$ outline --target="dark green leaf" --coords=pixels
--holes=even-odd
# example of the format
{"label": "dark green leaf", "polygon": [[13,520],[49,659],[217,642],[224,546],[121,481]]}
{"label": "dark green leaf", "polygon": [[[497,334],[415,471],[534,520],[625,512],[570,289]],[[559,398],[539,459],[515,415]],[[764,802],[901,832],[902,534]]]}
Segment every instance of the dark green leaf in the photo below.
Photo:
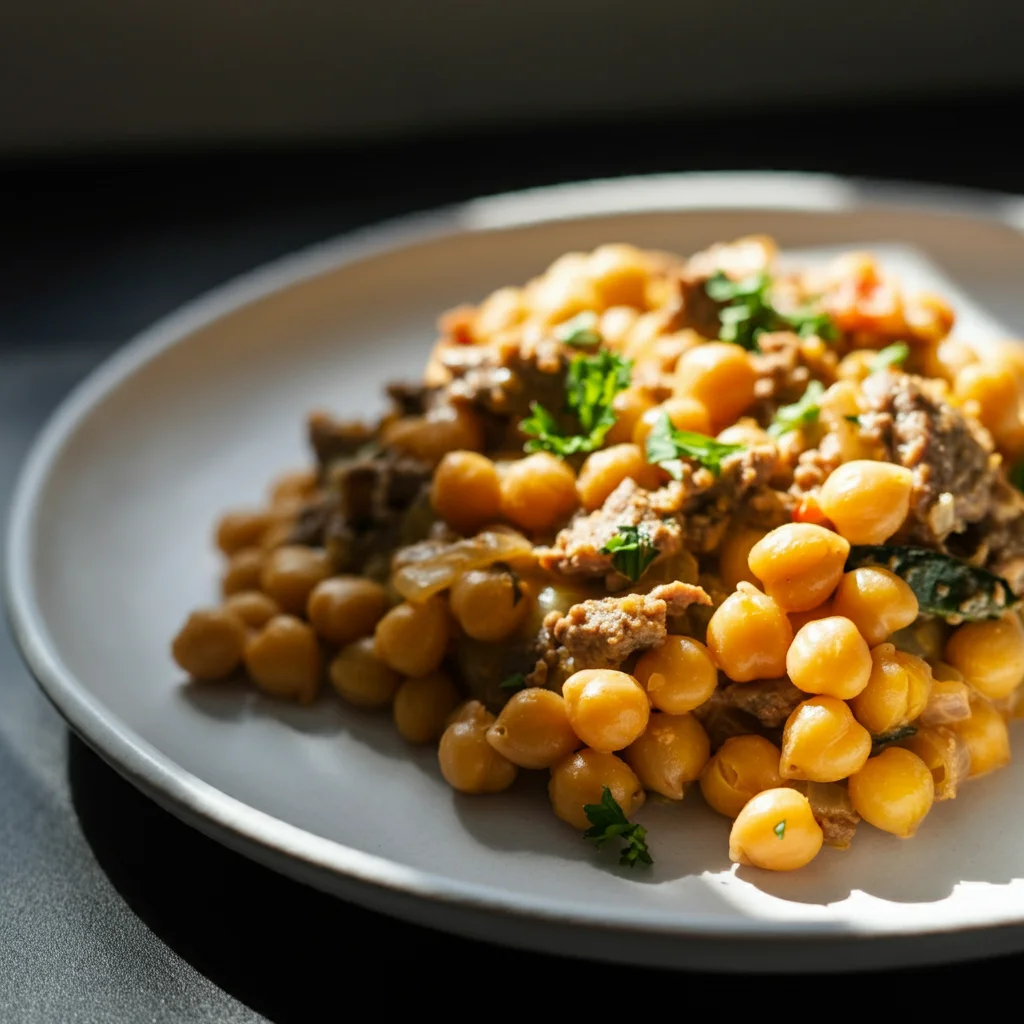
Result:
{"label": "dark green leaf", "polygon": [[870,365],[869,372],[873,374],[887,369],[894,366],[902,366],[910,354],[910,346],[905,342],[900,341],[889,345],[880,350]]}
{"label": "dark green leaf", "polygon": [[855,414],[845,415],[844,418],[849,423],[857,425],[861,425],[861,419],[859,415]]}
{"label": "dark green leaf", "polygon": [[705,435],[694,432],[675,430],[667,414],[663,414],[656,422],[646,440],[646,454],[648,462],[661,465],[676,479],[681,479],[681,459],[686,458],[701,464],[716,476],[720,474],[722,462],[726,457],[744,450],[744,445],[726,444]]}
{"label": "dark green leaf", "polygon": [[653,544],[645,526],[620,525],[616,534],[600,549],[602,554],[612,554],[612,563],[615,569],[633,582],[637,582],[649,566],[658,556],[660,550]]}
{"label": "dark green leaf", "polygon": [[560,325],[558,332],[558,339],[561,343],[574,348],[598,348],[602,343],[603,339],[597,328],[597,316],[592,312],[584,312]]}
{"label": "dark green leaf", "polygon": [[642,826],[630,823],[608,787],[604,786],[600,803],[584,805],[584,812],[592,827],[583,833],[584,837],[594,842],[599,849],[612,838],[621,838],[625,843],[620,856],[620,864],[633,867],[638,861],[647,864],[653,864],[652,859],[645,841],[646,831]]}
{"label": "dark green leaf", "polygon": [[779,408],[774,419],[767,432],[772,438],[778,438],[786,433],[815,423],[820,415],[819,401],[824,393],[824,387],[820,381],[812,380],[808,384],[803,396],[795,403],[783,406]]}
{"label": "dark green leaf", "polygon": [[910,725],[906,725],[897,728],[887,733],[872,736],[872,745],[871,756],[875,756],[887,747],[900,741],[909,738],[917,733],[917,727]]}
{"label": "dark green leaf", "polygon": [[782,819],[774,826],[773,831],[774,833],[780,840],[784,838],[786,829],[786,819]]}
{"label": "dark green leaf", "polygon": [[1013,466],[1008,475],[1010,483],[1020,491],[1024,491],[1024,462],[1020,462]]}
{"label": "dark green leaf", "polygon": [[526,688],[525,676],[521,671],[509,676],[499,684],[499,688],[504,691],[511,692],[517,692],[522,689]]}
{"label": "dark green leaf", "polygon": [[530,438],[523,447],[527,452],[546,451],[563,458],[573,454],[593,451],[601,446],[616,417],[612,405],[615,395],[630,385],[632,364],[607,349],[593,356],[579,355],[571,361],[566,377],[566,410],[575,414],[583,431],[576,435],[566,435],[554,415],[538,403],[531,403],[531,415],[521,422],[520,429]]}
{"label": "dark green leaf", "polygon": [[907,582],[917,597],[921,613],[939,616],[952,623],[968,620],[998,618],[1017,601],[1006,580],[982,568],[968,565],[957,559],[926,548],[892,545],[864,545],[852,547],[846,564],[847,570],[867,565],[877,565],[888,569]]}

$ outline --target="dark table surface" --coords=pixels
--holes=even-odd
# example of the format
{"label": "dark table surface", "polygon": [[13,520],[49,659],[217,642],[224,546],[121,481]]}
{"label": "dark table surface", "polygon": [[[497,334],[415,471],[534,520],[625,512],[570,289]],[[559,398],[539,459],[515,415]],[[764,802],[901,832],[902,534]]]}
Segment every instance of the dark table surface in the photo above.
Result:
{"label": "dark table surface", "polygon": [[[276,255],[380,219],[481,194],[586,177],[696,169],[804,169],[1024,191],[1024,171],[1004,154],[1004,127],[1018,122],[1024,95],[921,102],[901,100],[871,109],[719,117],[707,122],[661,117],[647,121],[561,125],[342,149],[216,152],[0,162],[0,504],[5,505],[19,463],[37,428],[73,384],[131,335],[187,299]],[[383,964],[421,1004],[463,979],[494,977],[495,963],[579,994],[679,990],[672,975],[504,951],[383,918],[308,890],[216,845],[143,798],[70,733],[26,673],[8,636],[0,631],[0,1021],[234,1023],[317,1020],[350,1005],[343,987]],[[956,967],[960,988],[1022,965],[1019,957]],[[938,970],[905,972],[914,989],[936,983]],[[438,963],[453,967],[443,987]]]}

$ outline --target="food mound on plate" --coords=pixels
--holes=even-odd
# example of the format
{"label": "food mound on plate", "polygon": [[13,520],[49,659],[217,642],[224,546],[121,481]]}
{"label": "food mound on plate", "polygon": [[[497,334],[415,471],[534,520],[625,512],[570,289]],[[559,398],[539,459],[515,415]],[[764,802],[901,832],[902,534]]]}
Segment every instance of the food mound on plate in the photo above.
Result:
{"label": "food mound on plate", "polygon": [[462,794],[490,794],[509,788],[520,771],[547,771],[554,814],[599,845],[613,844],[625,864],[652,862],[645,829],[633,819],[649,793],[676,802],[695,785],[711,808],[731,819],[730,856],[738,863],[782,871],[804,866],[825,846],[848,848],[860,821],[901,837],[913,836],[935,801],[954,798],[965,781],[1008,764],[1008,728],[1024,672],[1024,633],[1016,602],[1024,590],[1024,504],[1017,467],[1024,454],[1024,350],[1009,342],[982,351],[951,335],[954,312],[935,294],[906,294],[870,255],[850,253],[824,268],[783,274],[771,239],[753,236],[682,258],[617,244],[562,256],[539,277],[445,314],[422,383],[389,385],[390,411],[374,426],[315,411],[307,424],[316,467],[279,478],[264,509],[227,513],[218,524],[217,543],[227,560],[221,608],[194,612],[172,644],[176,661],[197,681],[243,676],[272,696],[308,704],[328,680],[339,697],[355,707],[389,709],[399,734],[412,744],[437,744],[441,775]]}

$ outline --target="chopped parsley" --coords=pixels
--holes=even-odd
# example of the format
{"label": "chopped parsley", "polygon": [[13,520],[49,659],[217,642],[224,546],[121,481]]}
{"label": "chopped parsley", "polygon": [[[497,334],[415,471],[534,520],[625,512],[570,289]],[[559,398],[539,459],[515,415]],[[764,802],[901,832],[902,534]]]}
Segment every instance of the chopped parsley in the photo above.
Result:
{"label": "chopped parsley", "polygon": [[520,671],[509,676],[499,684],[499,689],[508,692],[517,692],[522,689],[526,688],[525,675]]}
{"label": "chopped parsley", "polygon": [[784,838],[786,829],[786,819],[782,819],[774,826],[773,831],[777,838],[781,840]]}
{"label": "chopped parsley", "polygon": [[795,403],[780,407],[767,431],[770,437],[778,438],[787,433],[815,423],[820,415],[819,401],[824,393],[824,387],[820,381],[812,380],[808,384],[803,396]]}
{"label": "chopped parsley", "polygon": [[891,367],[900,367],[910,355],[910,347],[906,342],[900,341],[889,345],[880,350],[870,365],[869,370],[871,374],[886,370]]}
{"label": "chopped parsley", "polygon": [[667,414],[663,414],[655,424],[646,441],[646,454],[648,462],[661,465],[674,478],[678,480],[682,477],[681,458],[688,458],[701,464],[716,476],[720,474],[722,461],[728,456],[744,450],[744,445],[726,444],[700,433],[677,430],[673,427]]}
{"label": "chopped parsley", "polygon": [[638,526],[620,525],[616,534],[600,549],[602,554],[611,554],[614,568],[633,582],[638,581],[645,571],[658,556],[659,550],[653,543],[645,527],[642,524]]}
{"label": "chopped parsley", "polygon": [[645,840],[646,830],[641,825],[630,823],[608,787],[604,786],[600,804],[588,804],[584,806],[584,813],[593,826],[583,833],[584,838],[592,840],[600,850],[607,841],[617,837],[622,839],[626,844],[621,851],[620,864],[633,867],[638,861],[648,865],[653,863]]}
{"label": "chopped parsley", "polygon": [[770,294],[773,279],[765,272],[753,273],[735,282],[719,270],[704,284],[707,295],[716,302],[724,304],[719,313],[720,327],[719,340],[735,343],[749,350],[758,351],[758,336],[767,332],[787,330],[795,332],[801,337],[818,336],[825,340],[835,340],[839,334],[829,314],[806,306],[786,315],[772,305]]}
{"label": "chopped parsley", "polygon": [[521,421],[521,430],[530,438],[523,447],[526,452],[546,451],[562,458],[573,454],[593,451],[600,447],[616,418],[612,405],[615,396],[630,385],[632,363],[605,349],[592,356],[581,355],[574,358],[570,364],[565,381],[566,411],[575,414],[581,428],[581,434],[566,435],[553,414],[537,402],[531,403],[531,416]]}
{"label": "chopped parsley", "polygon": [[602,343],[602,337],[597,328],[597,318],[594,313],[589,311],[580,314],[565,322],[558,328],[558,339],[562,344],[575,348],[587,349],[599,347]]}

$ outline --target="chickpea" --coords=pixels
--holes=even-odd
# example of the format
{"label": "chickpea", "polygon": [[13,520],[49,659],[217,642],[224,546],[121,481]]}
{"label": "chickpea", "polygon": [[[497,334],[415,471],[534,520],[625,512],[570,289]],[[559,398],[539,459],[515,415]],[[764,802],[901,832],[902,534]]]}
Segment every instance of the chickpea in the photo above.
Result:
{"label": "chickpea", "polygon": [[932,775],[936,800],[952,799],[956,796],[959,785],[967,778],[971,768],[971,754],[967,743],[952,728],[943,726],[931,727],[918,727],[917,733],[899,742],[899,746],[909,750],[922,759]]}
{"label": "chickpea", "polygon": [[402,680],[394,695],[392,708],[395,723],[400,735],[409,743],[424,744],[438,741],[445,730],[447,719],[459,704],[459,693],[449,676],[442,672],[436,671],[418,677]]}
{"label": "chickpea", "polygon": [[848,705],[834,696],[818,696],[803,702],[791,713],[784,727],[780,773],[783,778],[819,782],[835,782],[847,777],[861,768],[869,756],[872,744],[871,736],[865,728],[855,720]]}
{"label": "chickpea", "polygon": [[634,676],[646,692],[651,704],[656,708],[673,715],[680,715],[699,706],[710,698],[717,686],[718,672],[710,653],[705,645],[692,637],[669,635],[660,646],[648,651],[641,656],[634,669]]}
{"label": "chickpea", "polygon": [[793,637],[792,628],[784,612],[775,601],[750,584],[741,582],[734,591],[714,612],[708,624],[706,642],[714,660],[730,679],[740,682],[779,677],[784,674],[786,654]]}
{"label": "chickpea", "polygon": [[774,443],[765,430],[760,427],[754,419],[743,419],[726,427],[717,434],[716,440],[725,444],[737,444],[745,446],[750,446]]}
{"label": "chickpea", "polygon": [[269,489],[269,501],[275,506],[307,500],[313,496],[318,486],[318,479],[316,470],[312,468],[303,468],[280,475],[274,480]]}
{"label": "chickpea", "polygon": [[527,300],[535,318],[547,323],[560,323],[584,311],[602,308],[597,290],[589,275],[588,255],[580,253],[566,253],[548,268],[544,275],[532,283],[527,292]]}
{"label": "chickpea", "polygon": [[711,417],[712,429],[717,431],[732,422],[752,404],[757,374],[746,351],[737,345],[720,342],[710,342],[690,349],[681,356],[676,368],[675,391],[677,395],[695,398],[703,403]]}
{"label": "chickpea", "polygon": [[678,715],[659,713],[652,715],[645,731],[622,753],[622,757],[637,775],[645,789],[675,800],[683,799],[686,785],[699,777],[710,755],[710,740],[701,723],[690,713]]}
{"label": "chickpea", "polygon": [[587,830],[591,824],[584,810],[585,805],[595,805],[601,802],[603,790],[606,786],[628,819],[645,803],[645,793],[640,781],[629,766],[614,754],[588,749],[583,749],[567,756],[552,768],[548,790],[551,803],[556,815],[578,830]]}
{"label": "chickpea", "polygon": [[598,322],[598,331],[603,339],[606,346],[618,351],[625,347],[630,332],[636,323],[638,316],[637,310],[629,306],[611,306],[602,313]]}
{"label": "chickpea", "polygon": [[965,743],[970,754],[970,765],[969,778],[975,778],[1005,766],[1010,760],[1010,748],[1008,728],[1005,720],[996,708],[983,697],[976,697],[971,706],[971,717],[965,721],[953,723],[950,727]]}
{"label": "chickpea", "polygon": [[946,644],[945,660],[962,673],[965,680],[981,694],[990,699],[997,700],[1009,697],[1024,678],[1024,628],[1018,615],[1011,610],[998,619],[965,623],[955,630]]}
{"label": "chickpea", "polygon": [[934,782],[932,774],[923,760],[911,751],[897,747],[888,747],[875,757],[870,758],[860,770],[850,776],[848,785],[850,798],[857,813],[871,825],[902,838],[908,838],[914,834],[934,803]]}
{"label": "chickpea", "polygon": [[816,857],[823,843],[823,832],[814,817],[807,797],[792,788],[772,788],[757,794],[739,812],[731,829],[729,843],[729,856],[733,862],[769,870],[786,871],[803,867]]}
{"label": "chickpea", "polygon": [[538,452],[507,465],[501,481],[501,513],[516,526],[531,532],[551,531],[564,522],[575,509],[577,503],[576,482],[572,469],[564,462],[547,452]]}
{"label": "chickpea", "polygon": [[651,490],[657,487],[659,472],[658,468],[648,463],[641,448],[635,444],[619,444],[595,452],[588,456],[577,477],[576,488],[580,503],[586,511],[593,511],[602,506],[610,494],[627,478],[631,478],[641,486]]}
{"label": "chickpea", "polygon": [[913,483],[913,474],[903,466],[869,460],[857,460],[845,463],[833,471],[822,485],[818,500],[823,511],[835,526],[840,535],[852,544],[882,544],[898,531],[908,514]]}
{"label": "chickpea", "polygon": [[374,636],[375,652],[378,657],[396,671],[409,676],[425,676],[438,670],[446,652],[451,630],[448,611],[442,597],[434,596],[419,604],[405,602],[389,610],[377,624]]}
{"label": "chickpea", "polygon": [[485,447],[485,435],[482,421],[477,413],[467,406],[440,405],[430,411],[427,416],[404,417],[393,421],[384,427],[381,438],[384,445],[398,450],[433,466],[437,465],[448,452],[459,450],[479,452]]}
{"label": "chickpea", "polygon": [[946,337],[937,346],[926,350],[923,371],[928,376],[942,378],[951,384],[955,381],[960,372],[967,366],[978,361],[978,355],[970,345],[960,339]]}
{"label": "chickpea", "polygon": [[622,244],[607,244],[599,247],[592,252],[587,261],[587,273],[597,293],[599,305],[603,308],[614,306],[628,306],[642,308],[645,304],[645,290],[650,271],[645,254],[634,246]]}
{"label": "chickpea", "polygon": [[311,703],[317,695],[322,671],[322,656],[316,636],[307,624],[290,615],[278,615],[268,621],[261,631],[249,640],[244,649],[245,666],[254,684],[261,690],[273,696],[297,701],[303,704]]}
{"label": "chickpea", "polygon": [[351,575],[330,577],[319,582],[310,593],[306,607],[307,617],[317,634],[328,643],[343,646],[372,634],[377,623],[389,608],[388,591],[379,584],[367,578]]}
{"label": "chickpea", "polygon": [[172,656],[179,667],[195,680],[212,681],[225,678],[233,673],[240,663],[246,639],[246,628],[240,619],[225,609],[201,609],[192,613],[172,642]]}
{"label": "chickpea", "polygon": [[808,693],[822,694],[847,700],[855,697],[867,686],[873,667],[870,649],[852,621],[842,616],[834,615],[805,624],[795,636],[787,654],[787,673],[795,686]]}
{"label": "chickpea", "polygon": [[220,518],[216,530],[216,543],[221,552],[230,556],[243,549],[259,546],[264,534],[273,522],[273,513],[263,510],[238,510],[227,513]]}
{"label": "chickpea", "polygon": [[829,597],[842,577],[850,546],[846,540],[824,527],[808,523],[789,523],[774,529],[751,548],[748,561],[749,567],[762,583],[767,594],[785,611],[807,611],[819,605]]}
{"label": "chickpea", "polygon": [[258,591],[252,591],[240,591],[229,596],[224,603],[224,610],[235,616],[246,626],[253,629],[260,629],[274,616],[281,614],[281,608],[270,598]]}
{"label": "chickpea", "polygon": [[668,415],[670,422],[675,429],[707,434],[711,433],[711,420],[706,406],[699,399],[689,396],[675,396],[658,405],[652,407],[643,413],[634,427],[632,439],[635,444],[644,445],[649,434],[664,415]]}
{"label": "chickpea", "polygon": [[274,550],[266,556],[260,578],[260,588],[288,614],[300,615],[305,613],[309,596],[318,583],[330,576],[332,569],[329,558],[325,551],[300,545],[285,545]]}
{"label": "chickpea", "polygon": [[916,596],[908,584],[889,570],[873,566],[865,566],[845,573],[840,580],[833,599],[833,612],[852,620],[870,646],[876,646],[888,640],[891,634],[912,624],[918,616],[919,606]]}
{"label": "chickpea", "polygon": [[550,690],[531,686],[516,693],[508,701],[487,733],[487,740],[493,748],[515,765],[529,769],[549,768],[566,757],[581,745],[570,724],[564,698]]}
{"label": "chickpea", "polygon": [[377,708],[389,705],[393,699],[401,681],[401,676],[377,657],[374,652],[374,643],[372,637],[363,637],[343,647],[331,662],[329,668],[330,681],[337,693],[350,704],[362,708]]}
{"label": "chickpea", "polygon": [[625,748],[641,735],[648,724],[650,707],[646,693],[635,678],[623,672],[601,669],[578,671],[565,681],[562,688],[568,718],[573,730],[583,743],[596,750],[609,752]]}
{"label": "chickpea", "polygon": [[833,613],[833,606],[831,601],[826,601],[815,608],[801,612],[792,612],[787,615],[795,635],[805,624],[830,617]]}
{"label": "chickpea", "polygon": [[430,495],[432,507],[447,524],[462,534],[471,535],[499,517],[501,505],[501,492],[498,472],[493,462],[485,456],[469,451],[452,451],[443,456],[434,474]]}
{"label": "chickpea", "polygon": [[992,359],[967,365],[957,373],[954,385],[954,395],[961,403],[968,402],[976,403],[980,420],[999,442],[1005,434],[1016,432],[1020,425],[1019,407],[1020,397],[1015,371],[1002,360]]}
{"label": "chickpea", "polygon": [[734,819],[749,801],[760,792],[783,786],[783,781],[779,773],[781,751],[770,741],[758,735],[749,734],[729,737],[705,766],[700,777],[701,792],[706,802],[717,812]]}
{"label": "chickpea", "polygon": [[849,352],[839,363],[836,372],[839,379],[844,381],[857,382],[863,381],[871,372],[872,365],[878,357],[878,351],[867,349],[860,349]]}
{"label": "chickpea", "polygon": [[294,526],[293,522],[285,520],[275,522],[267,529],[260,543],[260,548],[265,554],[289,544],[293,531]]}
{"label": "chickpea", "polygon": [[491,642],[504,640],[518,630],[530,612],[531,600],[522,590],[518,580],[508,569],[493,568],[469,570],[457,579],[450,591],[451,610],[463,631],[473,639]]}
{"label": "chickpea", "polygon": [[925,708],[930,694],[932,682],[930,666],[922,659],[898,650],[890,643],[882,643],[871,651],[872,668],[867,685],[850,703],[856,719],[874,735],[884,735],[916,719]]}
{"label": "chickpea", "polygon": [[740,527],[728,532],[722,541],[719,554],[719,575],[725,588],[730,591],[735,590],[739,582],[747,582],[757,586],[758,580],[749,567],[748,560],[751,549],[766,536],[766,530],[750,527]]}
{"label": "chickpea", "polygon": [[522,321],[526,313],[523,303],[523,293],[518,287],[502,287],[491,293],[478,307],[472,321],[472,335],[477,342],[485,342],[499,333],[517,325]]}
{"label": "chickpea", "polygon": [[240,549],[231,556],[221,584],[222,594],[226,597],[238,592],[255,590],[259,589],[261,573],[264,561],[264,552],[258,547]]}
{"label": "chickpea", "polygon": [[488,742],[488,733],[496,718],[478,702],[472,700],[463,711],[459,719],[448,725],[441,736],[438,752],[439,765],[442,775],[452,788],[465,794],[489,794],[505,790],[514,783],[518,770],[516,765],[506,758]]}
{"label": "chickpea", "polygon": [[631,442],[634,438],[634,431],[642,416],[656,404],[644,388],[631,387],[619,392],[612,401],[612,408],[616,418],[606,437],[606,443],[610,445]]}

